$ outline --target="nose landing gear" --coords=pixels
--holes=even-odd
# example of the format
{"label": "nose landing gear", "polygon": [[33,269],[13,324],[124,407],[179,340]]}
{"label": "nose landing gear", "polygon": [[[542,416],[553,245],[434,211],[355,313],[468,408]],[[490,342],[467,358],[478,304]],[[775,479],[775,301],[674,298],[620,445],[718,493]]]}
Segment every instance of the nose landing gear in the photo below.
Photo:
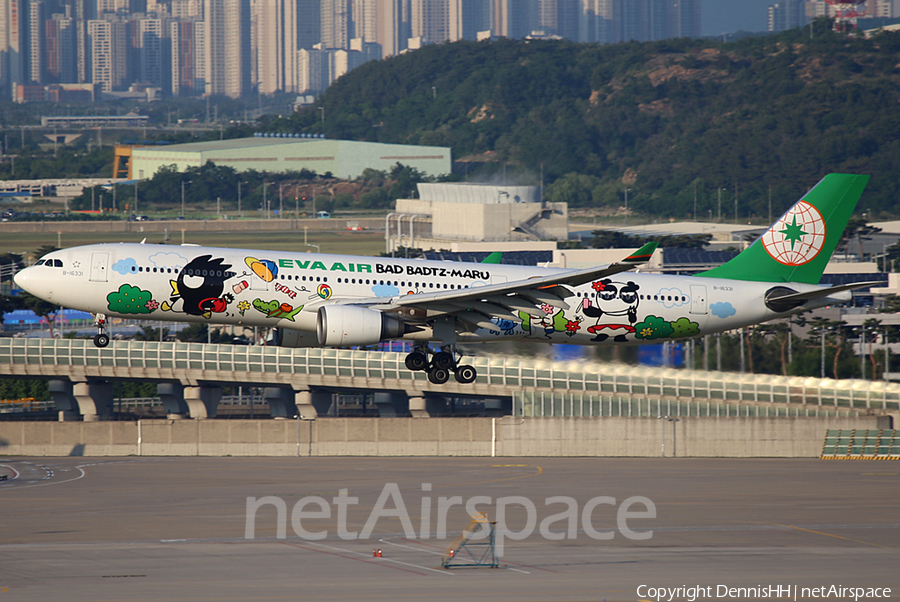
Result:
{"label": "nose landing gear", "polygon": [[105,331],[107,322],[104,314],[94,314],[95,321],[95,325],[98,329],[98,333],[93,337],[93,341],[96,347],[101,348],[107,347],[111,339]]}
{"label": "nose landing gear", "polygon": [[[437,353],[426,346],[417,348],[406,356],[405,363],[410,370],[417,371],[426,371],[430,382],[434,384],[443,384],[447,382],[452,371],[458,383],[466,384],[474,382],[477,377],[477,372],[472,365],[457,365],[457,353],[454,346],[444,346]],[[430,353],[433,357],[431,361],[427,360]]]}

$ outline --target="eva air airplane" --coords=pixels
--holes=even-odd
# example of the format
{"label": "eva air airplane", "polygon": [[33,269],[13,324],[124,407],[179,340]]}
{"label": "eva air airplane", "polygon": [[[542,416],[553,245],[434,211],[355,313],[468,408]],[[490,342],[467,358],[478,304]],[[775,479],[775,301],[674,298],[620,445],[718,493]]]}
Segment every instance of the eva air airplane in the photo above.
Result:
{"label": "eva air airplane", "polygon": [[123,243],[90,245],[52,252],[15,276],[18,286],[48,302],[94,314],[99,333],[93,339],[98,348],[110,344],[104,328],[109,317],[274,327],[281,346],[359,346],[400,339],[414,342],[414,350],[405,358],[408,369],[426,371],[431,382],[441,385],[453,374],[461,384],[475,381],[476,369],[462,362],[456,344],[510,340],[591,345],[637,344],[694,337],[760,323],[801,311],[851,300],[850,289],[873,285],[869,282],[829,288],[817,285],[865,186],[869,176],[832,174],[825,177],[746,250],[724,265],[691,277],[630,272],[650,257],[657,244],[651,242],[615,264],[580,270],[301,253]]}

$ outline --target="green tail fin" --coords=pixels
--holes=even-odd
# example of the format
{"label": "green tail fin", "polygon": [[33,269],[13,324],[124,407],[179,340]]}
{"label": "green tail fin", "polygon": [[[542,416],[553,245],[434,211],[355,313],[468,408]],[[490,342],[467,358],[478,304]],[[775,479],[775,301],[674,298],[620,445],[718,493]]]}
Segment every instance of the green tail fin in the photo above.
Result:
{"label": "green tail fin", "polygon": [[817,284],[836,247],[869,178],[863,175],[830,174],[825,177],[747,249],[725,264],[698,275],[704,277],[767,282],[792,282]]}
{"label": "green tail fin", "polygon": [[500,264],[502,260],[502,252],[492,252],[479,263],[486,264]]}

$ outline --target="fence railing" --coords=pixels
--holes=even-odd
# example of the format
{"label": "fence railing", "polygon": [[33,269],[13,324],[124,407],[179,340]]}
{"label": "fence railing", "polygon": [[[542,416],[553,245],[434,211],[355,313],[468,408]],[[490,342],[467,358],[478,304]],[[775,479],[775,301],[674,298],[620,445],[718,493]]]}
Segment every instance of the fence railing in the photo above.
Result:
{"label": "fence railing", "polygon": [[[668,400],[686,399],[711,403],[760,403],[798,405],[837,409],[896,410],[900,407],[900,384],[881,381],[842,380],[653,368],[581,361],[557,362],[505,356],[479,356],[466,359],[479,371],[472,393],[509,396],[526,392],[563,393],[599,399],[605,396]],[[276,383],[286,375],[317,376],[322,383],[346,386],[346,377],[363,377],[368,382],[384,378],[386,388],[417,388],[440,391],[442,387],[429,384],[425,373],[408,371],[402,353],[336,349],[224,345],[171,342],[116,341],[107,348],[97,348],[88,340],[13,339],[4,337],[0,342],[0,376],[11,371],[3,366],[26,365],[53,366],[58,372],[60,366],[91,366],[137,370],[143,375],[147,369],[203,370],[225,381],[230,373],[241,372],[243,381],[256,382],[262,386]]]}

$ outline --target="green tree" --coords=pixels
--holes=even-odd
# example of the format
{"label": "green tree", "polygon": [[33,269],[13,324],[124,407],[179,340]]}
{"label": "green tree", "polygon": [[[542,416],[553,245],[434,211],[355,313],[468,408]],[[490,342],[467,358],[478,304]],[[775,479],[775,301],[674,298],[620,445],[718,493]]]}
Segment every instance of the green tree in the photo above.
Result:
{"label": "green tree", "polygon": [[27,292],[23,292],[20,298],[21,308],[33,311],[39,317],[47,320],[51,338],[55,338],[54,329],[54,325],[57,314],[61,309],[60,306],[56,305],[34,296]]}

